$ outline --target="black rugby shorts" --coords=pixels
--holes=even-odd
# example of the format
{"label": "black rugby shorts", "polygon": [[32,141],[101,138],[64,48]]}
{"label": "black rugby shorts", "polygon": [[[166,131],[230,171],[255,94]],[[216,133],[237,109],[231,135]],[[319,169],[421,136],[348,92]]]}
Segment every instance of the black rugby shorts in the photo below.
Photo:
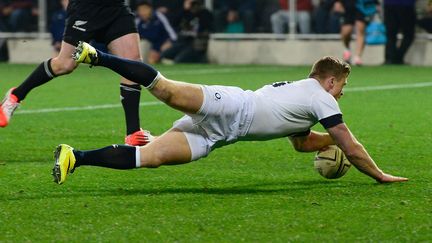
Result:
{"label": "black rugby shorts", "polygon": [[135,23],[135,16],[125,4],[105,4],[91,3],[84,1],[71,1],[67,9],[67,15],[65,32],[63,38],[64,41],[72,45],[76,46],[78,41],[87,41],[94,40],[98,42],[107,44],[116,39],[130,33],[137,33],[137,29]]}

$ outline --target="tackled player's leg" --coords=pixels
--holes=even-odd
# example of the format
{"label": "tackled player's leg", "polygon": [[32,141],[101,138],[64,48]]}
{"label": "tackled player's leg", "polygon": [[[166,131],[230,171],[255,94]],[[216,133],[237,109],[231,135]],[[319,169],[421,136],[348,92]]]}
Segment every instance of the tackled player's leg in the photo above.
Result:
{"label": "tackled player's leg", "polygon": [[184,132],[175,128],[170,130],[145,146],[139,147],[120,145],[114,145],[95,150],[84,151],[76,150],[69,146],[64,144],[59,145],[55,152],[55,162],[52,174],[54,178],[54,183],[63,184],[67,178],[68,174],[73,173],[75,169],[81,166],[96,166],[117,169],[131,169],[143,167],[150,168],[156,168],[162,165],[175,165],[187,163],[192,161],[192,155],[189,143]]}
{"label": "tackled player's leg", "polygon": [[176,109],[186,113],[193,114],[197,113],[201,108],[204,101],[204,96],[200,85],[186,83],[167,79],[151,66],[141,62],[120,58],[109,54],[98,51],[88,43],[80,42],[73,56],[77,63],[85,63],[96,66],[104,66],[116,72],[126,78],[142,85],[148,89],[156,97],[168,105]]}

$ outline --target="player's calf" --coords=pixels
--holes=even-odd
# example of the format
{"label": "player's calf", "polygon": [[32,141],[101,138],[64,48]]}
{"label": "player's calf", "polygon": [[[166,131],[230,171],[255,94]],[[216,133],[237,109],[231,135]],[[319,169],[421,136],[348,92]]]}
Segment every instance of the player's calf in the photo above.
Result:
{"label": "player's calf", "polygon": [[89,44],[84,42],[79,42],[78,46],[77,46],[73,55],[73,59],[78,63],[85,63],[96,66],[103,66],[112,70],[119,74],[123,77],[129,80],[140,84],[149,89],[153,88],[155,84],[159,81],[160,77],[159,72],[152,67],[146,64],[139,61],[130,60],[122,58],[102,52],[97,50]]}
{"label": "player's calf", "polygon": [[68,74],[73,72],[76,68],[78,66],[76,62],[69,57],[70,58],[66,58],[56,57],[52,59],[50,63],[50,67],[54,76],[58,76]]}

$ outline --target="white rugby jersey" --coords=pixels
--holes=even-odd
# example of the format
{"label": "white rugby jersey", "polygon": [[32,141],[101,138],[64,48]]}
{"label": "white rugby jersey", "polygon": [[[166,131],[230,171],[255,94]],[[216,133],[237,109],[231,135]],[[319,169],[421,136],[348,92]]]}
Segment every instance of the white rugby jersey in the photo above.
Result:
{"label": "white rugby jersey", "polygon": [[336,123],[342,123],[342,114],[335,98],[324,89],[316,79],[311,78],[293,82],[284,81],[265,86],[253,92],[255,107],[253,118],[248,131],[242,139],[249,140],[263,140],[300,134],[307,135],[313,125],[322,120],[328,118],[338,117]]}

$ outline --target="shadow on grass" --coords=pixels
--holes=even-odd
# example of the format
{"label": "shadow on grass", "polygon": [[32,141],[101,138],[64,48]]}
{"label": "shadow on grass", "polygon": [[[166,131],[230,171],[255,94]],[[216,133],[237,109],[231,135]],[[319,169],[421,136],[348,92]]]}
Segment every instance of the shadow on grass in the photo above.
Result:
{"label": "shadow on grass", "polygon": [[165,188],[146,187],[138,188],[106,187],[80,187],[75,189],[70,188],[66,191],[61,188],[57,191],[54,186],[52,191],[45,190],[44,192],[21,192],[11,193],[7,195],[0,195],[0,201],[26,200],[52,198],[64,198],[95,197],[126,196],[151,195],[188,194],[228,195],[278,195],[291,193],[301,191],[314,191],[319,190],[323,194],[324,188],[328,189],[328,193],[334,192],[338,190],[346,192],[356,188],[356,189],[369,187],[374,184],[368,183],[362,183],[345,181],[308,180],[302,181],[281,182],[277,181],[273,182],[248,184],[226,187],[221,186],[209,187],[183,187],[179,186],[174,188],[164,187]]}

